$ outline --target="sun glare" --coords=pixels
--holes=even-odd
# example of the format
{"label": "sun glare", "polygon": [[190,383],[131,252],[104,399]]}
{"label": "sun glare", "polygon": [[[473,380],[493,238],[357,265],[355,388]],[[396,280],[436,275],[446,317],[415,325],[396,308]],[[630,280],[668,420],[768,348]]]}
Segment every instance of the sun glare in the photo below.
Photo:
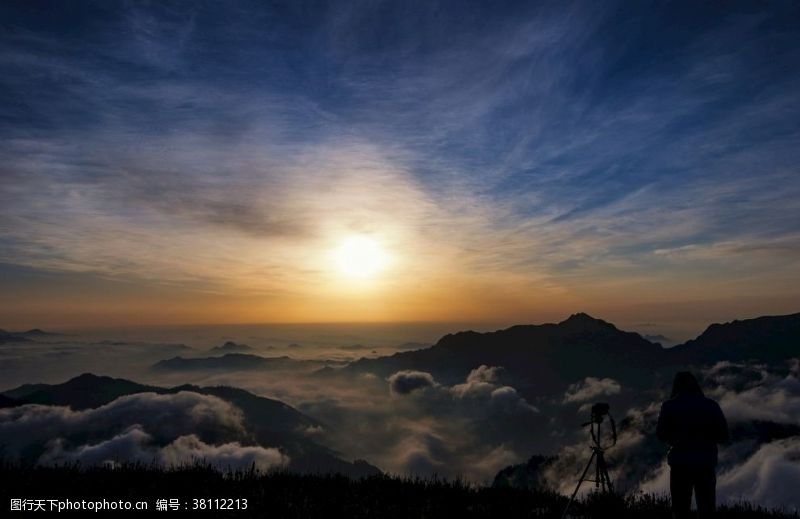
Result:
{"label": "sun glare", "polygon": [[373,277],[382,270],[386,262],[386,255],[376,240],[365,236],[351,236],[342,242],[335,252],[336,265],[340,273],[350,278],[369,278]]}

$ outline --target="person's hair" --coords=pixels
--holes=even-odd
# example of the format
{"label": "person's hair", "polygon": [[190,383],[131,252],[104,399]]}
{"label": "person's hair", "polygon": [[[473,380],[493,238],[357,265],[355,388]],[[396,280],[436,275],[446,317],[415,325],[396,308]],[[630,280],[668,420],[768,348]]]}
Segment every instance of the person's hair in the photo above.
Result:
{"label": "person's hair", "polygon": [[675,376],[672,388],[672,397],[691,394],[698,395],[704,395],[698,381],[692,373],[687,371],[678,372]]}

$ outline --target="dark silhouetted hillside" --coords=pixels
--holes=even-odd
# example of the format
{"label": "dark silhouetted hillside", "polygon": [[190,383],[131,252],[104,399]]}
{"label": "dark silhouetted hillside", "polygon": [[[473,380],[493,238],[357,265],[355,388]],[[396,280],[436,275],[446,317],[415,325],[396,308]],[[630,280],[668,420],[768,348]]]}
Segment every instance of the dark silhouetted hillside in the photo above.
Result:
{"label": "dark silhouetted hillside", "polygon": [[[7,506],[11,498],[31,498],[45,495],[47,499],[147,501],[150,510],[155,510],[157,499],[177,499],[185,511],[201,517],[265,517],[288,518],[346,517],[350,519],[382,518],[380,519],[438,517],[510,519],[537,517],[559,519],[567,498],[545,490],[526,490],[508,487],[476,487],[458,481],[413,479],[384,476],[374,476],[358,479],[332,475],[301,475],[286,473],[263,474],[251,471],[224,474],[203,465],[167,470],[139,465],[129,465],[114,469],[97,467],[84,469],[77,467],[20,467],[0,463],[0,477],[5,483],[0,489],[0,497]],[[639,494],[627,497],[591,495],[571,507],[572,517],[628,519],[667,519],[671,517],[668,500]],[[735,506],[720,506],[716,516],[722,519],[787,519],[798,515],[764,510],[742,504]],[[239,500],[239,510],[191,510],[196,498]]]}
{"label": "dark silhouetted hillside", "polygon": [[46,405],[54,405],[69,406],[76,410],[95,408],[108,403],[121,396],[137,393],[148,392],[165,392],[166,390],[156,387],[139,384],[128,380],[94,375],[89,373],[85,373],[64,383],[55,385],[43,384],[27,384],[3,393],[4,395],[25,403],[32,403]]}
{"label": "dark silhouetted hillside", "polygon": [[533,455],[527,462],[509,466],[498,472],[493,481],[492,486],[496,488],[512,488],[534,490],[541,490],[546,488],[546,484],[543,476],[543,470],[557,458],[550,456]]}
{"label": "dark silhouetted hillside", "polygon": [[664,349],[642,338],[639,334],[620,330],[610,323],[579,313],[557,324],[521,325],[489,333],[469,331],[445,335],[433,346],[427,349],[396,353],[392,356],[359,360],[350,365],[347,370],[368,371],[385,377],[399,370],[417,370],[429,372],[444,383],[453,383],[463,380],[471,370],[482,364],[504,367],[514,386],[525,394],[547,394],[562,393],[567,385],[587,376],[611,377],[644,383],[650,379],[649,373],[665,360],[666,353]]}
{"label": "dark silhouetted hillside", "polygon": [[15,407],[22,404],[19,401],[1,394],[0,395],[0,408]]}
{"label": "dark silhouetted hillside", "polygon": [[724,360],[737,361],[752,359],[764,361],[776,361],[800,356],[800,313],[783,316],[768,316],[744,320],[737,320],[723,324],[712,324],[697,338],[670,349],[670,357],[678,362],[696,364],[706,364]]}
{"label": "dark silhouetted hillside", "polygon": [[[460,381],[473,369],[482,364],[504,367],[510,383],[527,397],[560,394],[570,384],[587,377],[610,377],[624,382],[627,387],[646,387],[651,385],[653,376],[660,372],[670,372],[681,366],[696,364],[710,364],[723,360],[757,359],[767,361],[782,360],[800,356],[800,314],[752,319],[712,325],[698,338],[668,349],[647,340],[636,333],[621,331],[612,324],[579,312],[558,324],[520,325],[489,333],[467,331],[445,335],[431,348],[396,353],[390,356],[360,359],[350,364],[343,372],[356,371],[371,372],[384,377],[401,370],[417,370],[431,373],[440,381],[450,384]],[[329,369],[318,372],[320,376],[336,376],[340,370]]]}
{"label": "dark silhouetted hillside", "polygon": [[322,424],[280,401],[257,396],[244,390],[225,386],[205,387],[186,385],[170,388],[143,385],[127,380],[89,374],[83,374],[62,384],[43,384],[27,385],[2,393],[4,397],[12,399],[16,405],[28,403],[69,406],[76,410],[100,407],[122,396],[140,393],[174,394],[183,391],[215,396],[231,403],[243,411],[246,425],[259,445],[278,446],[286,450],[290,457],[289,469],[301,472],[328,472],[359,476],[380,473],[379,469],[366,463],[355,464],[342,460],[332,451],[308,438],[303,432],[311,427],[320,427]]}

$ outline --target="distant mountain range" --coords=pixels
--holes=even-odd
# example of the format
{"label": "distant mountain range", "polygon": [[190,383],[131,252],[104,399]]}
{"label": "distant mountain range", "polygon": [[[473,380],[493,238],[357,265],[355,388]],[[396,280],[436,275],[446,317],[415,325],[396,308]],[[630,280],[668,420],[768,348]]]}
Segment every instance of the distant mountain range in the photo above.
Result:
{"label": "distant mountain range", "polygon": [[[472,370],[482,365],[503,367],[502,383],[511,386],[543,412],[566,423],[574,421],[577,407],[563,406],[565,390],[589,377],[615,379],[625,390],[617,393],[597,394],[617,408],[628,408],[623,399],[649,401],[647,391],[668,386],[675,371],[726,361],[735,362],[754,360],[769,363],[800,357],[800,314],[762,317],[712,325],[696,338],[671,348],[664,348],[636,333],[623,331],[607,322],[579,312],[558,323],[516,326],[488,333],[465,331],[446,335],[432,346],[375,358],[363,358],[339,368],[327,367],[314,372],[317,377],[350,377],[368,372],[385,379],[401,370],[416,370],[430,373],[440,385],[462,384]],[[202,387],[187,385],[170,388],[144,385],[128,380],[84,374],[61,384],[27,384],[0,394],[0,407],[13,407],[29,403],[69,406],[77,410],[103,406],[122,396],[140,393],[171,394],[184,391],[216,396],[242,409],[247,427],[259,445],[283,447],[291,459],[290,469],[298,471],[338,472],[355,476],[376,473],[378,469],[364,462],[351,463],[340,459],[336,453],[316,443],[305,431],[316,430],[322,424],[280,401],[259,397],[243,390],[229,387]],[[173,357],[156,363],[154,369],[172,371],[211,370],[281,369],[301,367],[307,371],[330,363],[279,357],[266,357],[243,353],[229,353],[220,356],[200,358]],[[774,439],[797,435],[797,428],[767,422],[746,425],[750,429],[732,430],[734,436]],[[505,479],[531,481],[542,460],[535,460],[506,472]],[[23,335],[0,331],[0,338],[11,336],[13,340],[30,341]]]}
{"label": "distant mountain range", "polygon": [[[670,348],[649,341],[637,333],[622,331],[612,324],[578,312],[562,322],[537,325],[520,325],[489,333],[466,331],[446,335],[431,347],[398,352],[390,356],[358,359],[342,369],[321,369],[316,376],[336,376],[356,372],[370,372],[385,378],[399,370],[416,370],[430,372],[442,383],[454,384],[463,381],[472,369],[483,364],[504,367],[508,382],[528,397],[562,393],[567,386],[586,377],[609,377],[621,380],[633,387],[650,385],[655,375],[693,365],[753,359],[769,362],[800,356],[800,314],[763,317],[711,325],[697,338]],[[315,361],[293,359],[287,356],[269,357],[230,351],[249,347],[229,341],[212,351],[229,352],[220,356],[197,358],[174,357],[157,362],[152,369],[167,371],[289,369],[299,367],[313,368]],[[22,333],[0,332],[0,341],[30,341],[27,335],[47,334],[39,329]]]}
{"label": "distant mountain range", "polygon": [[223,345],[211,348],[209,351],[212,353],[237,353],[248,352],[253,350],[253,348],[246,344],[242,344],[231,341],[226,341]]}
{"label": "distant mountain range", "polygon": [[0,329],[0,344],[16,342],[29,342],[33,339],[46,337],[49,336],[58,336],[63,334],[44,331],[38,328],[34,328],[26,331],[14,332]]}
{"label": "distant mountain range", "polygon": [[234,353],[229,353],[224,355],[215,357],[189,358],[178,356],[160,361],[153,365],[151,369],[162,371],[190,371],[205,370],[214,371],[218,370],[229,371],[297,368],[304,366],[321,366],[324,362],[312,360],[298,360],[287,356],[273,357],[264,357],[252,354]]}
{"label": "distant mountain range", "polygon": [[656,334],[654,335],[643,335],[643,338],[650,342],[664,346],[672,345],[677,342],[661,334]]}
{"label": "distant mountain range", "polygon": [[[647,340],[637,333],[621,331],[612,324],[580,312],[557,324],[522,325],[487,333],[467,331],[446,335],[430,348],[396,353],[390,356],[359,359],[340,372],[369,372],[385,377],[400,370],[416,370],[428,372],[444,383],[453,384],[465,379],[471,370],[480,365],[502,366],[515,387],[528,397],[562,393],[567,386],[586,377],[610,377],[625,381],[628,385],[644,387],[651,385],[653,376],[660,371],[672,371],[692,365],[707,364],[725,360],[736,361],[751,359],[774,361],[800,356],[800,314],[760,318],[713,325],[695,339],[668,349]],[[319,371],[319,376],[336,376],[339,370],[328,369]]]}
{"label": "distant mountain range", "polygon": [[246,425],[258,444],[265,446],[278,446],[285,449],[290,458],[289,469],[300,472],[334,472],[354,476],[361,476],[380,473],[379,469],[362,461],[351,463],[338,458],[334,452],[318,444],[302,433],[310,428],[319,428],[322,424],[280,401],[257,396],[244,390],[226,386],[204,387],[189,385],[166,388],[140,384],[127,380],[95,375],[86,373],[61,384],[27,384],[0,394],[0,407],[31,404],[68,406],[76,410],[100,407],[122,396],[140,393],[172,394],[185,391],[214,396],[231,403],[243,411]]}

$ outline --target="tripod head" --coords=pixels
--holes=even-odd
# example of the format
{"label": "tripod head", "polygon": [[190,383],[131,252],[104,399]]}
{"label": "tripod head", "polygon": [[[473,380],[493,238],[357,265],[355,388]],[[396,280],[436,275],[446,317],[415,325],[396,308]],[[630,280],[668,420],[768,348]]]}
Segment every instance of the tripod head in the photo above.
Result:
{"label": "tripod head", "polygon": [[[598,402],[592,405],[590,415],[590,421],[583,423],[583,427],[589,427],[593,445],[593,448],[603,450],[611,447],[615,445],[617,441],[617,434],[615,422],[610,412],[610,406],[608,403]],[[610,444],[603,445],[601,435],[601,425],[607,416],[611,427],[612,438]]]}

